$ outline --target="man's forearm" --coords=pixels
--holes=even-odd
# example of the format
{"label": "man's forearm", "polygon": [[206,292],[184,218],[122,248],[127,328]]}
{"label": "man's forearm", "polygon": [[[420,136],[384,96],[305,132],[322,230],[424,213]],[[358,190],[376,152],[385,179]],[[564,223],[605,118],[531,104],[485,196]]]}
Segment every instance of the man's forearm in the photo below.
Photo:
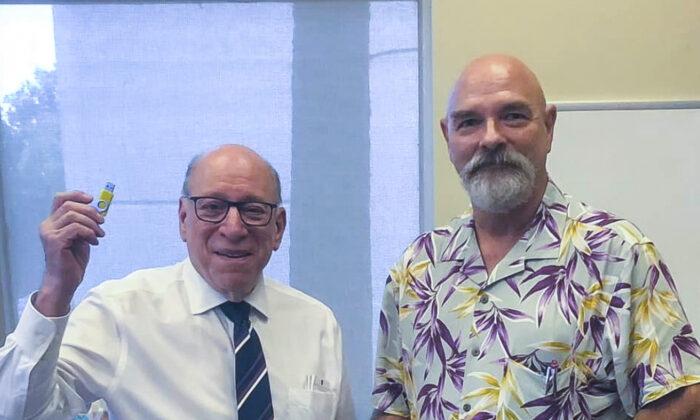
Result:
{"label": "man's forearm", "polygon": [[390,414],[388,414],[381,412],[375,410],[371,418],[371,420],[408,420],[408,417],[404,417]]}
{"label": "man's forearm", "polygon": [[637,413],[634,420],[656,420],[663,419],[686,420],[700,420],[700,384],[697,384],[679,389],[664,397],[656,401],[649,404]]}

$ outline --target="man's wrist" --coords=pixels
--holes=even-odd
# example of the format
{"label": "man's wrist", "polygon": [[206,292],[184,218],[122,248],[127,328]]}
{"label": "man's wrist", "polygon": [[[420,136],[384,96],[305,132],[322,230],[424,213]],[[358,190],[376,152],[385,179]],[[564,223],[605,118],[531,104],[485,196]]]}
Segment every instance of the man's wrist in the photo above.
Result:
{"label": "man's wrist", "polygon": [[72,294],[66,294],[65,292],[48,288],[42,286],[42,288],[34,296],[32,304],[36,310],[46,317],[59,317],[67,315],[70,311],[70,303],[72,298]]}

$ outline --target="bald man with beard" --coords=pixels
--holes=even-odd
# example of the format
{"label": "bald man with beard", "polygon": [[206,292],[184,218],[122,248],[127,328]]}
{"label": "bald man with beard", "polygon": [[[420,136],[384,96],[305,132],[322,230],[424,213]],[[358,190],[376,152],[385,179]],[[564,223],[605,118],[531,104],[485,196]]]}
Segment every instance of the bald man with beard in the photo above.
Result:
{"label": "bald man with beard", "polygon": [[521,60],[505,55],[487,55],[471,62],[456,81],[441,128],[454,166],[471,200],[472,208],[446,225],[418,237],[394,266],[387,281],[382,308],[373,397],[376,419],[584,419],[647,419],[660,416],[670,419],[700,419],[700,348],[679,301],[679,295],[669,270],[651,241],[631,223],[612,214],[591,207],[562,192],[546,171],[546,160],[551,148],[557,111],[548,104],[536,76]]}

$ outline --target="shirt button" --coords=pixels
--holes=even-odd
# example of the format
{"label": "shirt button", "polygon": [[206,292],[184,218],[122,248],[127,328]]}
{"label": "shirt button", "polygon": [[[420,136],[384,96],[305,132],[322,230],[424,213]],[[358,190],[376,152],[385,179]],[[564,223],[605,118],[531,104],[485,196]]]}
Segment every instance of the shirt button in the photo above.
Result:
{"label": "shirt button", "polygon": [[475,349],[472,350],[471,353],[472,356],[475,357],[479,356],[480,352],[479,350],[475,348]]}
{"label": "shirt button", "polygon": [[480,303],[483,304],[484,304],[488,303],[489,299],[488,296],[484,295],[482,295],[480,299]]}
{"label": "shirt button", "polygon": [[469,404],[464,404],[463,406],[463,410],[466,412],[470,411],[471,409],[471,405]]}

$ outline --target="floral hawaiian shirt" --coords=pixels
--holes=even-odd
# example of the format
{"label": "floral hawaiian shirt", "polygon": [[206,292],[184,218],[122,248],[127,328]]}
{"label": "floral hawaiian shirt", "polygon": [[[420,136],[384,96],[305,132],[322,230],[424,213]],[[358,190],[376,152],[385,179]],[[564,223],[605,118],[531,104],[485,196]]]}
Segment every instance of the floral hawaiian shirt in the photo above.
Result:
{"label": "floral hawaiian shirt", "polygon": [[420,236],[409,246],[388,277],[381,311],[373,404],[380,411],[416,419],[576,419],[593,418],[616,419],[632,416],[644,405],[680,387],[700,382],[700,347],[678,299],[676,285],[653,243],[629,222],[571,199],[550,182],[531,226],[489,275],[481,258],[471,213],[455,219],[449,225]]}

